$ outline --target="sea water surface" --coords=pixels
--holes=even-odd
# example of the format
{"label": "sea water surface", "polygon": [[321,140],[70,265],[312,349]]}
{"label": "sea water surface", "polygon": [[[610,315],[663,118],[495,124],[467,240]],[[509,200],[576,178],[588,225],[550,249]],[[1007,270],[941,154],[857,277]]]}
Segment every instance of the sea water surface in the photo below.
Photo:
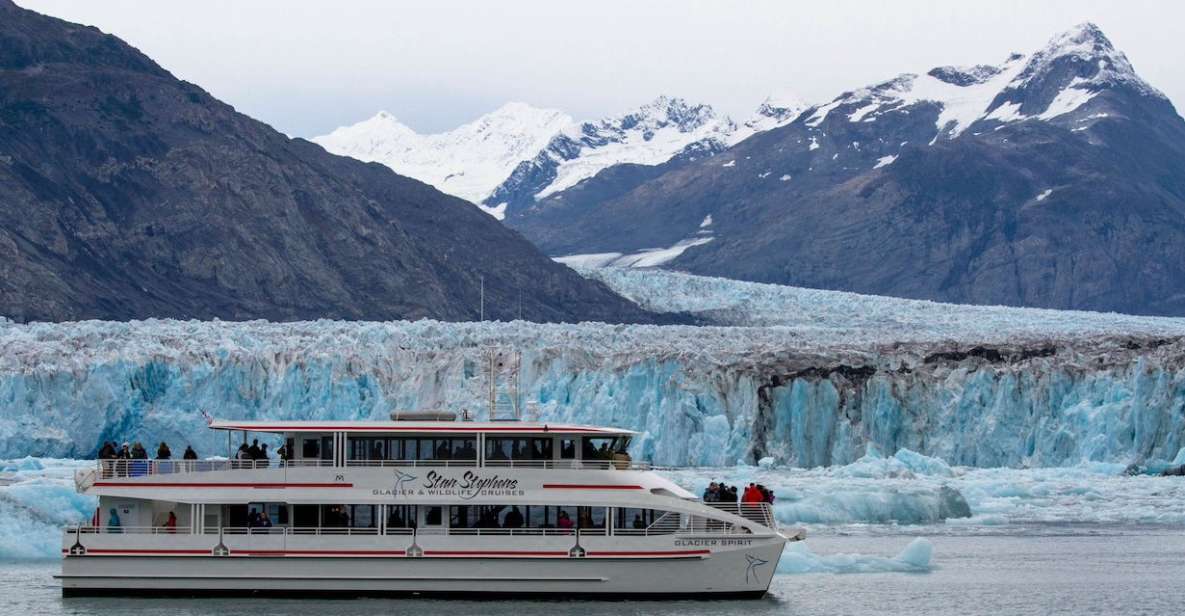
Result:
{"label": "sea water surface", "polygon": [[[63,598],[53,575],[60,565],[54,560],[0,561],[0,613],[29,615],[294,616],[413,614],[556,616],[669,614],[673,616],[794,614],[805,615],[911,614],[915,615],[1086,614],[1176,614],[1185,606],[1185,533],[1174,529],[1087,525],[1083,527],[1048,525],[954,534],[943,528],[911,527],[906,534],[878,530],[820,534],[805,542],[814,566],[831,564],[833,572],[775,573],[768,597],[759,600],[681,601],[545,601],[406,599],[285,600],[268,598],[204,599]],[[861,572],[860,563],[886,563],[916,536],[930,534],[933,553],[929,565],[916,569],[871,566],[872,572]]]}

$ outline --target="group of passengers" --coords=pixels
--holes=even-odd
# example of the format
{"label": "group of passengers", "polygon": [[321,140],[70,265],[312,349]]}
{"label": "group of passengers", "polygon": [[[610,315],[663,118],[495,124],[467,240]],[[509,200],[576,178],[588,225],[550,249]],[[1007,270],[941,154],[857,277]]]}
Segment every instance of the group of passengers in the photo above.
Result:
{"label": "group of passengers", "polygon": [[759,484],[750,482],[743,492],[738,493],[738,487],[727,485],[723,482],[712,481],[703,494],[703,502],[733,503],[773,503],[775,498],[774,492]]}
{"label": "group of passengers", "polygon": [[265,468],[269,466],[268,445],[265,443],[261,446],[258,439],[254,439],[251,445],[243,441],[235,456],[235,460],[238,464],[232,466],[237,466],[245,468]]}
{"label": "group of passengers", "polygon": [[[150,470],[146,461],[150,458],[146,449],[138,440],[130,445],[126,441],[118,448],[115,443],[108,441],[103,444],[98,453],[98,459],[106,461],[116,461],[103,465],[103,477],[122,476],[137,476],[149,474]],[[157,450],[156,461],[170,461],[172,455],[171,451],[165,442],[161,442]],[[183,460],[197,460],[198,456],[191,446],[187,446],[183,456]],[[170,472],[166,470],[160,472]]]}
{"label": "group of passengers", "polygon": [[[123,532],[122,523],[116,508],[110,508],[109,513],[107,527],[107,532],[113,534],[119,534]],[[177,518],[175,512],[169,511],[163,525],[164,532],[172,534],[177,532]]]}
{"label": "group of passengers", "polygon": [[258,511],[255,507],[251,507],[247,519],[247,525],[248,529],[264,529],[271,528],[273,525],[272,521],[266,511]]}
{"label": "group of passengers", "polygon": [[[136,441],[130,446],[126,441],[118,449],[114,442],[105,442],[99,451],[98,456],[100,460],[148,460],[148,452],[140,442]],[[157,448],[156,460],[171,460],[172,453],[166,442],[162,441]],[[183,460],[197,460],[198,456],[191,446],[187,445],[186,449],[183,455]]]}

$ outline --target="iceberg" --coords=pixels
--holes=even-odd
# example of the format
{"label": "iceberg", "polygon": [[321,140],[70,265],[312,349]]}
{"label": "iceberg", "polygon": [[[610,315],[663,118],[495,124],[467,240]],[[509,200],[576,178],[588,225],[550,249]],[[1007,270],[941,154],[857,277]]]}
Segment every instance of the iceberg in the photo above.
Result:
{"label": "iceberg", "polygon": [[933,548],[932,544],[927,538],[919,537],[912,540],[897,556],[890,558],[880,556],[856,554],[843,554],[819,555],[814,553],[805,542],[788,544],[777,567],[777,574],[830,573],[835,574],[858,573],[882,573],[889,572],[922,573],[930,571]]}
{"label": "iceberg", "polygon": [[[31,460],[0,461],[0,466],[5,469],[0,476],[0,559],[42,559],[60,557],[61,528],[91,519],[98,499],[76,493],[72,478],[75,470],[88,463],[69,460]],[[14,473],[6,469],[18,468]]]}

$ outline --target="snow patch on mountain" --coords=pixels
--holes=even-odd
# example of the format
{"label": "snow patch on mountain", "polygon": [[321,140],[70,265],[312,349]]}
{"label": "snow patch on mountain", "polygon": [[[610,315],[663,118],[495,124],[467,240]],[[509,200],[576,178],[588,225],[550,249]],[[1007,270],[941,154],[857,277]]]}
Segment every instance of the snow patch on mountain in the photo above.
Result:
{"label": "snow patch on mountain", "polygon": [[733,142],[732,137],[738,126],[727,116],[718,116],[708,105],[692,105],[681,99],[661,96],[651,102],[626,114],[594,122],[588,122],[567,128],[548,145],[547,152],[556,165],[554,181],[536,194],[536,198],[543,198],[572,187],[606,168],[621,164],[659,165],[695,144],[706,144],[709,150],[723,149]]}
{"label": "snow patch on mountain", "polygon": [[515,101],[473,121],[446,132],[435,134],[419,134],[400,122],[391,114],[382,112],[367,120],[311,139],[333,153],[386,165],[398,173],[426,182],[445,192],[479,204],[501,183],[522,160],[530,158],[543,149],[557,132],[573,124],[572,118],[560,111],[537,108]]}
{"label": "snow patch on mountain", "polygon": [[795,121],[810,106],[796,95],[786,92],[768,96],[759,106],[754,117],[746,121],[741,129],[736,132],[733,137],[734,144],[756,133],[766,131]]}
{"label": "snow patch on mountain", "polygon": [[[1085,22],[1053,37],[1046,46],[1027,59],[1021,54],[1011,54],[1000,66],[980,65],[968,67],[947,66],[935,68],[924,74],[906,73],[884,82],[846,93],[826,104],[814,108],[805,123],[809,127],[819,127],[833,110],[843,108],[850,122],[872,122],[885,113],[907,113],[920,104],[936,104],[939,108],[934,139],[956,137],[978,121],[985,120],[1007,123],[1032,119],[1049,120],[1070,113],[1088,102],[1103,88],[1122,84],[1129,86],[1146,95],[1161,97],[1165,96],[1137,76],[1124,54],[1116,50],[1096,26]],[[1068,69],[1077,76],[1062,80]],[[1046,100],[1043,93],[1052,90],[1052,95]]]}

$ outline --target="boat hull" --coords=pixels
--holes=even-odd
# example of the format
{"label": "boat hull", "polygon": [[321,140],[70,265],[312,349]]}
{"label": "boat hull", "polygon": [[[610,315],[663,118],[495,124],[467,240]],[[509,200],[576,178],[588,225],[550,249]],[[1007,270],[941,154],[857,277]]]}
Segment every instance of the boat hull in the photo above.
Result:
{"label": "boat hull", "polygon": [[404,596],[465,597],[472,596],[580,598],[759,598],[766,593],[786,540],[778,536],[740,549],[714,549],[703,555],[672,557],[637,555],[614,557],[454,557],[256,556],[234,557],[205,556],[71,556],[64,558],[61,579],[63,596],[118,595],[195,596],[199,595],[354,596]]}

